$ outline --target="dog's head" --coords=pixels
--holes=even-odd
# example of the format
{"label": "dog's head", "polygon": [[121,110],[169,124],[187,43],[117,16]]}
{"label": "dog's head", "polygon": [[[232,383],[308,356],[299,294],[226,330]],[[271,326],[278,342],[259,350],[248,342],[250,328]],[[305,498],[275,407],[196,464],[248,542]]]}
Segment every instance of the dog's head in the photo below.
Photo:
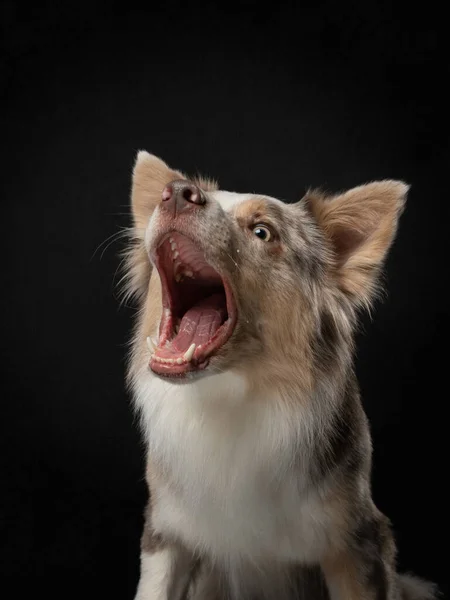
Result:
{"label": "dog's head", "polygon": [[159,376],[177,381],[193,381],[199,376],[231,370],[246,371],[254,382],[295,379],[310,390],[319,372],[326,373],[350,361],[352,332],[357,307],[368,306],[376,293],[379,272],[395,234],[399,215],[403,207],[408,188],[404,183],[395,181],[373,182],[332,197],[312,191],[294,205],[263,195],[225,192],[210,180],[188,178],[149,153],[139,152],[134,170],[132,192],[133,242],[128,255],[128,294],[138,296],[141,307],[132,360],[132,372],[144,366]]}

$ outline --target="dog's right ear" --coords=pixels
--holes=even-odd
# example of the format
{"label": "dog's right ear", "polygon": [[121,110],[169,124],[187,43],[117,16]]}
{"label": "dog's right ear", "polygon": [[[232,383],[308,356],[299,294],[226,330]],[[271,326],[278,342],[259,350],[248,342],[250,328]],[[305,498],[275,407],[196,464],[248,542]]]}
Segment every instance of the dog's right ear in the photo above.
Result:
{"label": "dog's right ear", "polygon": [[145,151],[139,151],[135,163],[133,171],[132,180],[131,205],[134,224],[137,229],[145,230],[149,220],[155,208],[160,201],[162,192],[165,186],[173,180],[185,178],[183,174],[170,168],[166,163],[157,157]]}
{"label": "dog's right ear", "polygon": [[380,270],[395,236],[399,217],[403,210],[409,188],[403,181],[383,180],[356,187],[339,195],[328,197],[312,192],[306,195],[303,201],[328,239],[333,252],[335,281],[340,289],[353,304],[370,308],[371,301],[377,292]]}

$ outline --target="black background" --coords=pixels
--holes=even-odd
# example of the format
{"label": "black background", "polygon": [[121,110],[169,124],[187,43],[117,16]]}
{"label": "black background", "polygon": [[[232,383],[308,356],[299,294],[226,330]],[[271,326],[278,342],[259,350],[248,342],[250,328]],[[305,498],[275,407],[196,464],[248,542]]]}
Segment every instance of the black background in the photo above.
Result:
{"label": "black background", "polygon": [[145,148],[186,172],[200,171],[217,177],[224,189],[264,192],[290,201],[298,199],[309,185],[323,185],[333,192],[377,178],[401,178],[412,184],[408,205],[387,268],[388,298],[377,306],[373,322],[365,317],[358,341],[357,370],[373,430],[375,455],[373,480],[375,501],[392,519],[398,540],[400,569],[415,571],[448,589],[447,381],[448,377],[448,183],[449,145],[447,80],[449,75],[444,14],[430,3],[406,6],[376,2],[276,3],[265,8],[262,3],[185,5],[170,1],[140,10],[129,5],[81,1],[64,3],[2,4],[1,113],[2,160],[1,165],[1,225],[2,379],[0,433],[0,578],[2,591],[10,585],[15,597],[78,598],[132,599],[137,580],[141,516],[146,494],[143,479],[143,448],[124,383],[126,349],[134,308],[119,309],[116,290],[119,243],[98,245],[126,225],[131,168],[137,149]]}

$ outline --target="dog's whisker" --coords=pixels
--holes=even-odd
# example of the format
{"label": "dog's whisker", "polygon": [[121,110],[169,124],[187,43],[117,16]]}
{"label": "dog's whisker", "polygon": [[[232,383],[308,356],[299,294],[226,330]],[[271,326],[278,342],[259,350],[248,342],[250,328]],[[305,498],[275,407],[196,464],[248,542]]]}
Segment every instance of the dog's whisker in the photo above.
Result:
{"label": "dog's whisker", "polygon": [[91,256],[91,261],[95,257],[96,253],[106,244],[107,244],[103,250],[101,254],[100,259],[103,257],[104,253],[109,246],[119,239],[128,237],[128,228],[123,228],[123,230],[116,232],[112,234],[98,245]]}

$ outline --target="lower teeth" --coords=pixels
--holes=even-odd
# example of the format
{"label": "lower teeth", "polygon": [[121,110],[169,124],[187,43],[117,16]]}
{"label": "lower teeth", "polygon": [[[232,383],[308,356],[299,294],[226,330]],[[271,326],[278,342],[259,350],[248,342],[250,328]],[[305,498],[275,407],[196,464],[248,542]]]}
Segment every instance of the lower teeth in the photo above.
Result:
{"label": "lower teeth", "polygon": [[151,357],[155,361],[163,363],[176,364],[180,365],[185,363],[189,363],[192,359],[196,348],[196,344],[192,343],[188,349],[184,354],[183,357],[173,358],[162,358],[157,356],[153,353]]}
{"label": "lower teeth", "polygon": [[186,362],[182,357],[178,357],[177,359],[173,358],[162,358],[154,355],[153,354],[151,358],[157,362],[163,363],[176,364],[180,365]]}

